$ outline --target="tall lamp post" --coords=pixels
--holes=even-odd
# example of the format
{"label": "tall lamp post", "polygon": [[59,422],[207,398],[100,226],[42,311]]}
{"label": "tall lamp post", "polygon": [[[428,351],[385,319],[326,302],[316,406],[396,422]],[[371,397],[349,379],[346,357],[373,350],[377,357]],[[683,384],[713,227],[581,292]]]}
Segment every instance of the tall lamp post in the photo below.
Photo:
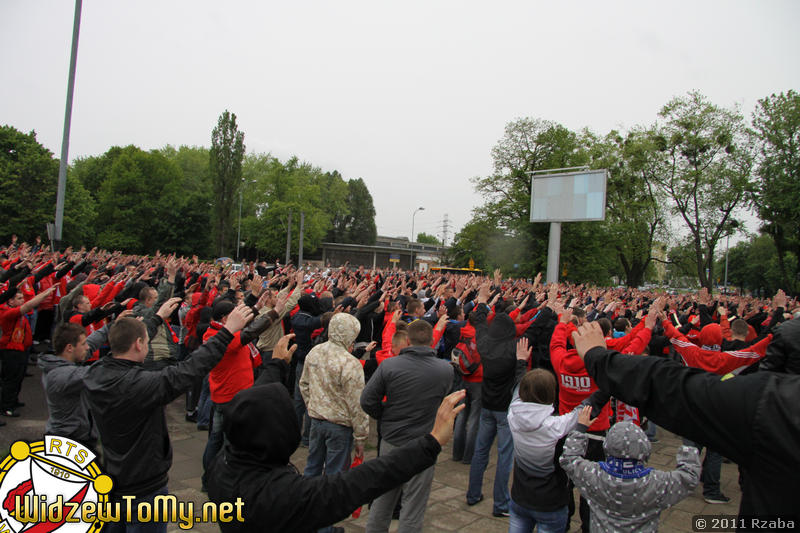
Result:
{"label": "tall lamp post", "polygon": [[732,220],[728,225],[727,229],[726,240],[725,265],[724,288],[724,294],[727,294],[728,278],[728,262],[729,240],[730,236],[735,230],[739,226],[738,221]]}
{"label": "tall lamp post", "polygon": [[411,238],[410,242],[415,242],[414,229],[414,222],[416,213],[425,209],[424,207],[419,207],[413,212],[412,217]]}
{"label": "tall lamp post", "polygon": [[242,208],[243,192],[244,184],[249,183],[255,183],[255,180],[244,180],[243,178],[240,188],[239,210],[238,225],[237,237],[236,254],[236,259],[238,263],[240,256],[241,232]]}

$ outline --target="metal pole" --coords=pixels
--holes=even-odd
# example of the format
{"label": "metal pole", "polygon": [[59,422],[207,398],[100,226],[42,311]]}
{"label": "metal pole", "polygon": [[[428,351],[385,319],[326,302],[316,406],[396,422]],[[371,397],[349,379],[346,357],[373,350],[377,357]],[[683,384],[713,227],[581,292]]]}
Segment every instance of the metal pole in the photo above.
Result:
{"label": "metal pole", "polygon": [[560,247],[561,227],[561,222],[550,222],[550,228],[548,246],[547,266],[546,283],[557,283],[559,276]]}
{"label": "metal pole", "polygon": [[288,265],[290,261],[291,236],[291,210],[288,214],[287,231],[286,254],[285,264]]}
{"label": "metal pole", "polygon": [[724,290],[724,294],[727,294],[728,278],[728,261],[729,239],[730,235],[729,233],[726,237],[726,246],[725,263],[725,267]]}
{"label": "metal pole", "polygon": [[304,212],[301,212],[300,216],[299,243],[298,269],[301,268],[303,260],[303,248],[304,226]]}
{"label": "metal pole", "polygon": [[240,188],[240,195],[239,210],[238,229],[237,233],[236,256],[236,260],[239,261],[240,248],[241,236],[241,231],[242,209],[242,201],[243,193],[241,185]]}
{"label": "metal pole", "polygon": [[411,236],[410,243],[416,242],[415,241],[414,228],[415,216],[419,211],[424,210],[424,207],[420,207],[416,209],[412,215],[412,223]]}
{"label": "metal pole", "polygon": [[64,124],[61,155],[59,170],[57,192],[57,201],[55,219],[55,246],[59,248],[62,238],[64,205],[65,201],[66,177],[67,171],[72,107],[77,56],[82,0],[76,0],[74,17],[72,42]]}

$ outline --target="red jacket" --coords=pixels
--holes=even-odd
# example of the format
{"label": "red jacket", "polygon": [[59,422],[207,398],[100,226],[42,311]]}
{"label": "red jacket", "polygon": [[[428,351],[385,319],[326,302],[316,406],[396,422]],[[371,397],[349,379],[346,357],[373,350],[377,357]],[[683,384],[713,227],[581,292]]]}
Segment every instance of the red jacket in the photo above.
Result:
{"label": "red jacket", "polygon": [[771,334],[757,343],[742,350],[726,351],[720,351],[703,349],[691,342],[668,322],[664,322],[665,335],[670,338],[672,345],[681,356],[686,366],[702,369],[715,374],[722,375],[739,372],[763,358],[767,348],[772,339]]}
{"label": "red jacket", "polygon": [[0,306],[0,327],[2,330],[2,335],[0,338],[0,349],[20,351],[24,351],[32,345],[32,331],[27,316],[21,314],[21,310],[19,306],[15,307],[9,307],[5,305]]}
{"label": "red jacket", "polygon": [[[236,332],[223,357],[220,361],[211,371],[209,375],[210,396],[213,403],[228,403],[240,391],[252,387],[254,382],[253,368],[261,364],[260,354],[256,361],[250,347],[241,345],[240,332]],[[219,322],[212,321],[203,338],[204,342],[218,333],[223,326]]]}
{"label": "red jacket", "polygon": [[[466,382],[475,383],[481,383],[483,380],[483,369],[481,363],[478,367],[472,374],[463,376],[463,380]],[[461,328],[460,337],[466,340],[475,340],[475,330],[474,326],[468,322]]]}
{"label": "red jacket", "polygon": [[[559,323],[552,334],[550,346],[550,358],[559,383],[559,414],[564,415],[575,409],[583,401],[599,388],[588,374],[583,362],[575,349],[567,349],[568,328],[567,324]],[[593,431],[600,431],[607,430],[610,426],[611,408],[608,402],[603,408],[595,423],[589,429]],[[576,327],[570,324],[573,331]]]}

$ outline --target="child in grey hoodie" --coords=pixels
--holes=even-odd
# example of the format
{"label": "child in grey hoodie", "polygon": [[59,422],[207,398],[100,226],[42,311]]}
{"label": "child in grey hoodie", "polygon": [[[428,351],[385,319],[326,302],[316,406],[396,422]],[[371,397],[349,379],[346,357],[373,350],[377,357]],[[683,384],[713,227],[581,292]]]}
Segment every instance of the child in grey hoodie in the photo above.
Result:
{"label": "child in grey hoodie", "polygon": [[698,483],[701,469],[697,448],[682,445],[677,454],[677,468],[669,473],[644,466],[651,452],[651,445],[643,430],[634,423],[627,421],[617,423],[609,429],[603,445],[607,461],[593,462],[582,458],[587,445],[586,429],[591,425],[590,410],[585,407],[579,416],[577,429],[569,434],[559,463],[588,501],[591,509],[591,532],[618,532],[622,531],[657,532],[660,512],[679,502],[694,490]]}

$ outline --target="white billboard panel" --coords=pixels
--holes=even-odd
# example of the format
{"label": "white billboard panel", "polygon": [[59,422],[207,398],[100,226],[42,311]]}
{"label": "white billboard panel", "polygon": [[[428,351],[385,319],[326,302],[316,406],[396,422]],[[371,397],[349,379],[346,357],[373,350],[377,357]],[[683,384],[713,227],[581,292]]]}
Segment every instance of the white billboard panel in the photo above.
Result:
{"label": "white billboard panel", "polygon": [[530,222],[552,222],[595,221],[604,220],[605,216],[607,173],[606,170],[586,170],[573,172],[545,175],[532,175]]}

